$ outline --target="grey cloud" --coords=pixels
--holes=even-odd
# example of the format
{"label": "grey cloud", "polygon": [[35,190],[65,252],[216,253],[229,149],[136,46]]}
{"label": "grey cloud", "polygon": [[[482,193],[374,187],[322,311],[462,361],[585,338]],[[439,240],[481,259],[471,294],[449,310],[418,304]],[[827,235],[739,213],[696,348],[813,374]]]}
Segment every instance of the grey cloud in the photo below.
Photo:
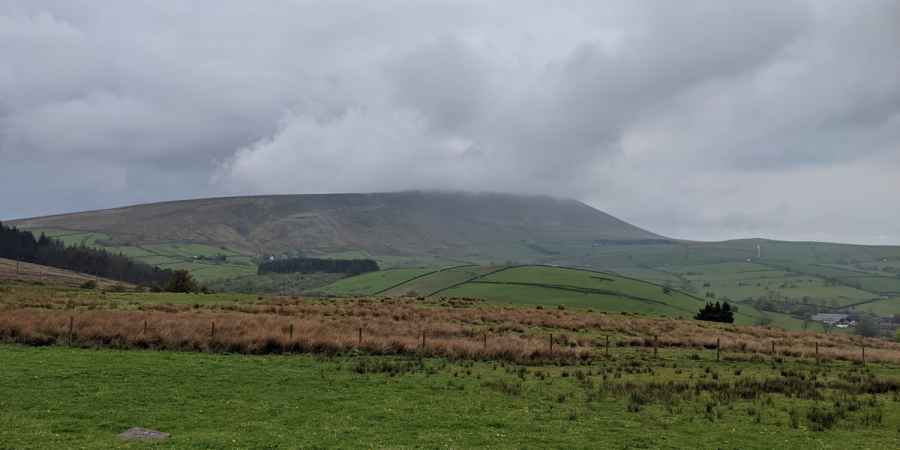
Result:
{"label": "grey cloud", "polygon": [[890,199],[900,161],[900,77],[898,3],[889,0],[856,2],[827,1],[697,2],[640,1],[592,2],[363,1],[187,2],[175,1],[93,2],[6,0],[0,8],[0,82],[0,178],[17,190],[0,207],[0,218],[109,206],[140,201],[232,193],[368,191],[425,188],[495,190],[575,196],[659,233],[692,238],[721,238],[751,234],[796,238],[809,233],[838,240],[900,240],[900,235],[884,226],[900,219],[877,205]]}
{"label": "grey cloud", "polygon": [[429,122],[432,127],[447,133],[456,133],[469,131],[471,123],[479,119],[488,102],[491,90],[485,75],[487,67],[465,44],[451,37],[444,37],[435,42],[427,44],[387,64],[386,71],[393,94],[397,100],[398,105],[410,107],[421,113]]}

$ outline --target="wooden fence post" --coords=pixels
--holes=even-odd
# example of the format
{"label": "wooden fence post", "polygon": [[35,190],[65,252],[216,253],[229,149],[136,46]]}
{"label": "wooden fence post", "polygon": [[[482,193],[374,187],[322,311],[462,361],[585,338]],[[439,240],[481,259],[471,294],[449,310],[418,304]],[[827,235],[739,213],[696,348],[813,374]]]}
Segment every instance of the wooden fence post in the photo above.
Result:
{"label": "wooden fence post", "polygon": [[358,345],[361,346],[362,344],[362,327],[358,328]]}
{"label": "wooden fence post", "polygon": [[866,364],[865,351],[865,346],[864,342],[861,346],[862,350],[862,364],[864,365]]}
{"label": "wooden fence post", "polygon": [[483,348],[486,349],[487,345],[487,334],[485,331],[483,334]]}
{"label": "wooden fence post", "polygon": [[293,340],[294,329],[294,325],[295,324],[291,323],[289,325],[289,339]]}
{"label": "wooden fence post", "polygon": [[553,350],[553,337],[552,333],[550,334],[549,335],[549,350],[551,354]]}
{"label": "wooden fence post", "polygon": [[213,321],[211,321],[210,336],[210,338],[214,338],[215,336],[216,329],[215,326],[215,322]]}
{"label": "wooden fence post", "polygon": [[716,361],[720,361],[720,338],[717,338],[716,349]]}
{"label": "wooden fence post", "polygon": [[145,335],[147,334],[148,324],[147,320],[145,319],[143,323],[143,334]]}
{"label": "wooden fence post", "polygon": [[817,341],[815,343],[815,356],[816,364],[818,365],[820,360],[819,359],[819,345]]}
{"label": "wooden fence post", "polygon": [[605,338],[605,353],[608,357],[609,353],[610,344],[609,341],[609,335],[606,335]]}
{"label": "wooden fence post", "polygon": [[70,316],[68,331],[68,343],[71,347],[73,341],[74,333],[74,317]]}
{"label": "wooden fence post", "polygon": [[773,340],[771,343],[771,355],[775,356],[775,343]]}
{"label": "wooden fence post", "polygon": [[423,329],[422,334],[422,349],[424,350],[426,346],[426,333]]}
{"label": "wooden fence post", "polygon": [[654,350],[654,356],[655,358],[658,354],[658,335],[654,335],[654,340],[653,344]]}

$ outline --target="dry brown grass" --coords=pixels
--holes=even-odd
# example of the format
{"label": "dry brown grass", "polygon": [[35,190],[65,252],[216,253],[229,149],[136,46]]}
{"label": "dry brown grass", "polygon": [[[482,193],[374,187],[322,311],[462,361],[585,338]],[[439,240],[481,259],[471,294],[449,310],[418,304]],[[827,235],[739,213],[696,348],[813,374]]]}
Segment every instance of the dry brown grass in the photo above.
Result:
{"label": "dry brown grass", "polygon": [[[283,299],[247,304],[201,305],[140,305],[138,310],[109,310],[102,303],[53,301],[28,305],[8,305],[0,314],[0,340],[41,346],[69,342],[69,320],[73,321],[72,345],[250,353],[307,352],[331,354],[357,348],[372,354],[413,353],[475,359],[500,359],[521,362],[576,361],[603,355],[607,335],[613,346],[715,348],[718,339],[723,352],[757,355],[770,355],[773,342],[778,357],[814,358],[816,343],[822,360],[860,360],[862,344],[866,346],[866,360],[900,363],[900,344],[840,334],[792,332],[762,327],[740,327],[702,322],[599,313],[486,306],[472,300],[460,299],[426,302],[409,299],[359,299],[344,301],[317,301]],[[550,334],[554,342],[553,353],[549,350]],[[359,329],[364,337],[359,342]]]}
{"label": "dry brown grass", "polygon": [[20,262],[0,257],[0,281],[15,281],[27,283],[39,283],[59,286],[76,287],[90,280],[95,280],[99,289],[106,289],[118,285],[130,289],[136,287],[130,284],[93,276],[63,269],[24,262]]}
{"label": "dry brown grass", "polygon": [[121,348],[146,348],[168,350],[230,352],[255,354],[289,352],[304,352],[332,354],[357,348],[372,354],[396,354],[413,353],[429,356],[441,355],[457,358],[514,360],[520,362],[557,361],[572,361],[590,356],[587,348],[562,348],[550,353],[547,340],[532,336],[512,334],[492,335],[485,344],[482,334],[460,325],[430,322],[420,324],[395,322],[391,319],[373,322],[354,317],[299,317],[265,313],[217,312],[206,311],[192,312],[88,311],[70,312],[59,310],[20,309],[5,312],[0,318],[0,340],[35,345],[64,344]]}

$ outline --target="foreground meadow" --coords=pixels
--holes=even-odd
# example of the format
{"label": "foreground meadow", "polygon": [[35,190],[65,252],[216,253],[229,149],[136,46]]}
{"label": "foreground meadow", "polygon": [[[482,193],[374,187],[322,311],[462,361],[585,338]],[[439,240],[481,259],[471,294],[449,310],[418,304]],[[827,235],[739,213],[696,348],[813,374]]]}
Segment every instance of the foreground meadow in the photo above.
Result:
{"label": "foreground meadow", "polygon": [[135,425],[172,433],[159,448],[431,447],[568,448],[900,448],[900,345],[882,340],[707,323],[623,314],[604,314],[582,309],[501,306],[464,298],[410,299],[371,298],[343,299],[96,292],[7,284],[0,295],[0,448],[142,448],[151,444],[121,443],[115,435]]}
{"label": "foreground meadow", "polygon": [[624,352],[606,360],[578,366],[525,366],[505,363],[449,361],[442,358],[342,356],[319,358],[307,355],[275,356],[216,355],[197,353],[102,350],[0,345],[0,422],[0,442],[3,448],[144,448],[118,442],[115,435],[135,425],[171,432],[172,436],[160,448],[430,447],[701,448],[896,448],[900,443],[900,401],[895,390],[871,394],[864,391],[896,379],[896,369],[882,366],[863,368],[838,363],[819,368],[790,361],[771,365],[740,361],[715,362],[678,353],[656,360],[641,352]]}

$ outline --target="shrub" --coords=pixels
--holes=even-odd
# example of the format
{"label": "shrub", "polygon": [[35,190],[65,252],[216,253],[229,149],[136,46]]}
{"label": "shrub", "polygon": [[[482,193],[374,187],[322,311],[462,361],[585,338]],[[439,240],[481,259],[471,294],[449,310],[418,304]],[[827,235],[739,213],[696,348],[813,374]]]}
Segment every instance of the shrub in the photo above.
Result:
{"label": "shrub", "polygon": [[505,394],[513,396],[520,396],[523,392],[523,386],[521,382],[508,382],[504,380],[496,380],[494,381],[490,381],[483,384],[484,387],[490,388]]}
{"label": "shrub", "polygon": [[82,289],[95,289],[97,286],[97,282],[94,280],[89,280],[82,283],[79,287]]}
{"label": "shrub", "polygon": [[198,289],[197,283],[192,276],[187,270],[176,270],[169,280],[165,290],[169,292],[184,293],[196,292]]}
{"label": "shrub", "polygon": [[836,419],[834,412],[814,405],[807,413],[807,418],[810,424],[810,428],[815,431],[824,431],[833,427],[835,423]]}
{"label": "shrub", "polygon": [[636,390],[629,392],[627,407],[627,411],[636,413],[640,412],[644,405],[650,403],[651,399],[643,392]]}
{"label": "shrub", "polygon": [[733,323],[734,319],[733,312],[729,303],[727,302],[722,303],[717,302],[713,303],[707,303],[703,309],[702,307],[694,318],[697,320],[710,321],[726,323]]}
{"label": "shrub", "polygon": [[792,407],[789,411],[789,421],[790,427],[794,429],[798,429],[799,427],[800,414],[798,410]]}
{"label": "shrub", "polygon": [[861,317],[857,325],[855,330],[858,335],[866,337],[877,337],[880,333],[880,329],[878,319],[868,315],[866,315]]}

